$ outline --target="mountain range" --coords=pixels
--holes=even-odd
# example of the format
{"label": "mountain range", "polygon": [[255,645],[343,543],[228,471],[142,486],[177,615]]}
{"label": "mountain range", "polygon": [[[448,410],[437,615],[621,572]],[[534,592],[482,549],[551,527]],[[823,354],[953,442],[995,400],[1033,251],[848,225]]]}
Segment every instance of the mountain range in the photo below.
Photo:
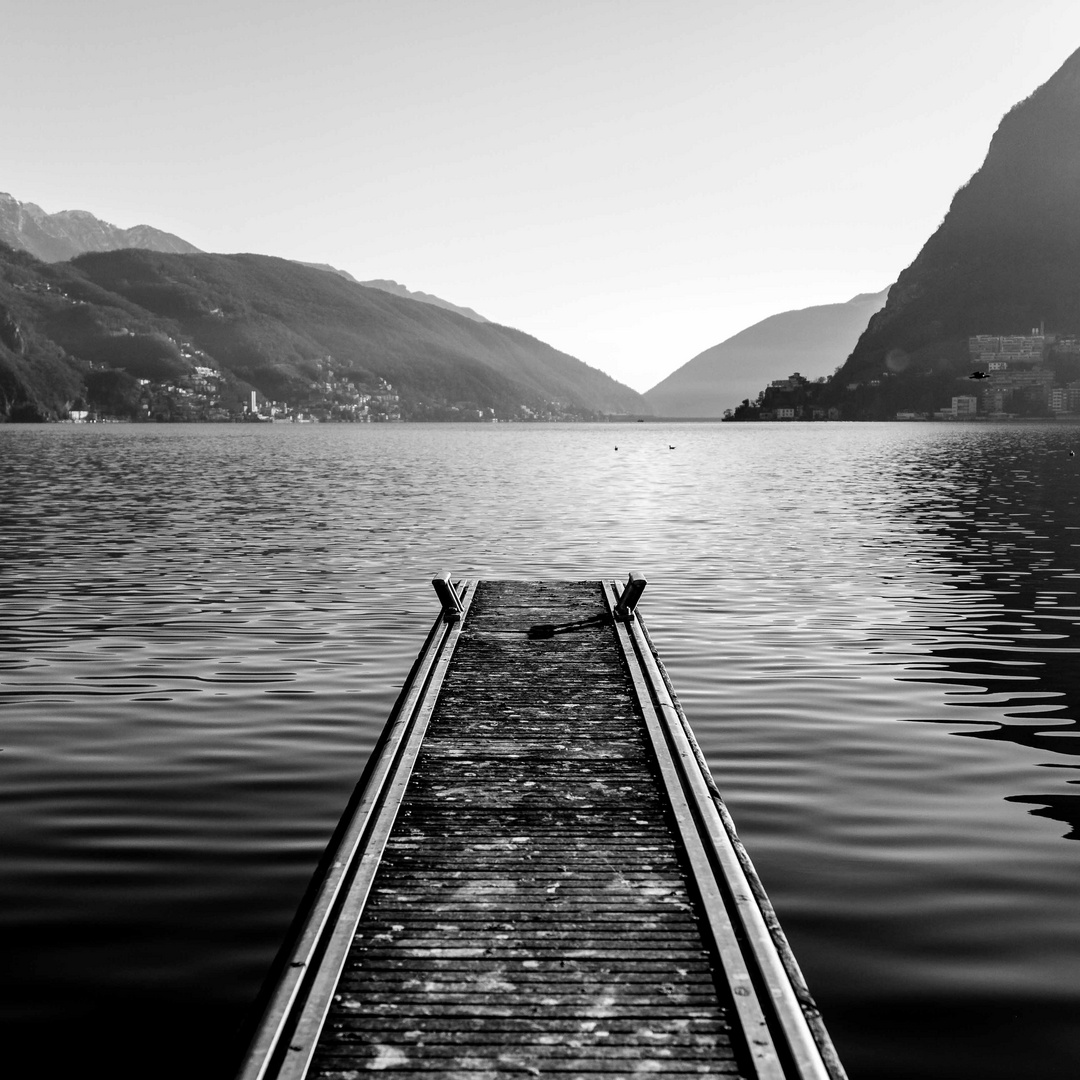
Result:
{"label": "mountain range", "polygon": [[[747,378],[738,388],[747,403],[734,406],[732,419],[799,418],[889,419],[950,411],[952,398],[971,398],[981,386],[981,406],[995,411],[986,387],[997,387],[995,400],[1008,398],[1007,413],[1024,416],[1052,415],[1073,392],[1080,380],[1080,52],[1076,50],[1048,80],[1010,110],[1000,122],[982,164],[954,196],[942,222],[888,292],[882,307],[882,295],[857,297],[850,303],[857,318],[845,328],[858,338],[833,377],[820,380],[781,380],[771,387],[763,365],[755,387],[748,384],[755,360],[747,357]],[[795,312],[767,319],[697,357],[645,395],[661,414],[685,408],[692,392],[715,410],[714,386],[733,367],[729,354],[804,314]],[[980,371],[974,384],[969,339],[977,335],[1023,338],[1042,347],[1039,364],[1017,362],[1017,372]],[[812,353],[806,349],[798,369],[813,376]],[[767,342],[751,356],[768,363]],[[860,334],[856,327],[865,314],[870,318]],[[855,311],[864,302],[871,310]]]}
{"label": "mountain range", "polygon": [[[361,393],[383,393],[388,383],[396,396],[395,413],[407,419],[579,417],[648,412],[642,396],[596,369],[518,330],[468,318],[452,311],[349,281],[339,274],[274,257],[258,255],[175,254],[137,249],[85,253],[70,261],[46,263],[0,243],[0,417],[54,419],[79,406],[108,414],[188,416],[181,399],[192,396],[191,383],[212,377],[221,383],[214,419],[236,414],[249,392],[300,407],[331,409],[337,395],[357,402]],[[176,390],[168,408],[140,400],[139,379]]]}
{"label": "mountain range", "polygon": [[845,303],[819,305],[772,315],[697,355],[643,395],[657,415],[672,418],[717,418],[744,398],[753,399],[771,380],[783,378],[795,371],[814,376],[833,369],[847,357],[873,314],[883,308],[889,289],[876,293],[859,294]]}
{"label": "mountain range", "polygon": [[[848,301],[774,315],[694,357],[643,396],[532,337],[384,279],[363,285],[342,272],[258,255],[203,255],[178,238],[143,225],[124,231],[76,210],[55,215],[0,195],[0,235],[18,242],[0,246],[0,416],[51,417],[90,397],[107,371],[113,380],[184,379],[196,368],[215,367],[235,395],[253,389],[268,397],[310,400],[316,388],[341,382],[370,389],[389,382],[399,389],[404,417],[646,414],[714,417],[796,370],[813,378],[848,355],[834,376],[821,381],[794,380],[771,391],[766,410],[857,419],[893,418],[899,410],[927,411],[947,404],[949,395],[971,393],[968,339],[972,334],[1016,335],[1038,327],[1075,343],[1052,359],[1054,385],[1080,378],[1080,49],[1050,79],[1004,115],[982,165],[955,195],[941,224],[887,293],[863,294]],[[136,242],[144,249],[98,250]],[[84,253],[61,262],[76,247]]]}
{"label": "mountain range", "polygon": [[[649,412],[643,397],[601,372],[519,330],[494,324],[475,311],[384,278],[363,282],[328,264],[301,263],[259,255],[209,255],[178,237],[143,224],[125,230],[78,209],[53,214],[0,193],[0,418],[48,419],[63,416],[74,407],[105,414],[156,415],[158,397],[134,389],[142,379],[189,397],[196,371],[215,372],[215,418],[238,415],[250,391],[299,406],[322,402],[324,413],[343,393],[357,401],[365,391],[394,389],[395,414],[414,419],[565,417]],[[193,414],[171,406],[165,410],[171,418]]]}
{"label": "mountain range", "polygon": [[0,241],[17,250],[25,250],[44,262],[64,261],[87,251],[105,251],[123,248],[141,248],[172,253],[197,253],[199,249],[179,237],[147,225],[139,225],[126,229],[120,228],[81,210],[67,210],[51,214],[32,203],[23,203],[6,193],[0,192]]}
{"label": "mountain range", "polygon": [[[107,251],[132,248],[171,253],[199,253],[200,249],[175,235],[144,224],[122,229],[84,210],[68,210],[49,214],[36,204],[21,202],[9,194],[0,192],[0,241],[17,250],[27,251],[44,262],[66,261],[88,251]],[[303,265],[336,273],[347,280],[453,311],[480,322],[491,321],[470,308],[454,304],[430,293],[411,290],[391,278],[359,281],[348,272],[324,263],[304,262]]]}
{"label": "mountain range", "polygon": [[[596,372],[588,377],[591,388],[583,394],[568,393],[565,378],[536,397],[536,385],[525,396],[535,410],[543,400],[565,401],[573,408],[685,417],[718,417],[742,396],[753,395],[764,382],[799,368],[812,372],[835,365],[851,348],[870,314],[879,307],[884,296],[866,294],[843,304],[826,305],[774,315],[695,357],[643,396],[597,393]],[[204,255],[184,239],[145,225],[124,230],[81,210],[48,214],[37,206],[0,193],[0,241],[50,264],[72,259],[81,254],[136,248],[164,254]],[[336,275],[348,283],[428,305],[490,327],[520,347],[519,331],[500,329],[475,310],[405,286],[389,278],[360,281],[346,271],[325,263],[302,262],[298,265]],[[252,375],[252,385],[272,393],[297,392],[304,379],[282,362],[280,349],[269,348],[263,366],[239,364],[239,376]],[[449,402],[453,399],[452,378],[444,371],[432,391],[420,396]],[[402,379],[409,366],[388,355],[379,377]],[[505,387],[478,394],[486,409],[509,400]],[[463,349],[474,359],[478,344],[456,340],[448,345],[450,354]],[[419,393],[425,377],[404,376],[404,384],[411,393]],[[313,350],[323,331],[309,324],[303,332]],[[467,375],[457,398],[473,399],[472,380]],[[152,305],[143,312],[151,318],[174,318],[171,310],[158,311]],[[189,328],[168,326],[158,329],[160,334],[187,333]],[[17,398],[9,369],[7,407]],[[297,318],[311,323],[296,309],[276,329]],[[47,415],[63,405],[55,401],[43,406]],[[64,338],[77,352],[85,343]],[[542,352],[548,347],[521,334]],[[539,374],[530,381],[544,383],[548,376]],[[223,347],[218,337],[211,334],[220,353]],[[116,275],[106,275],[114,288]]]}

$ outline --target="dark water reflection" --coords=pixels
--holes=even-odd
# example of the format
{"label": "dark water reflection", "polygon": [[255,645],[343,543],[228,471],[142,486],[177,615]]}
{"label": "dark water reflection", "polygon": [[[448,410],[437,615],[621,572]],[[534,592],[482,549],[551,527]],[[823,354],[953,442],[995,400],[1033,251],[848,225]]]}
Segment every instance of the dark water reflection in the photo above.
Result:
{"label": "dark water reflection", "polygon": [[1076,633],[1080,532],[1080,431],[1074,428],[925,425],[496,426],[0,428],[0,773],[0,923],[10,944],[1,991],[8,1053],[50,1046],[43,1077],[100,1062],[111,1077],[158,1076],[229,1075],[239,1025],[435,611],[427,580],[439,569],[507,577],[650,576],[642,610],[853,1077],[1074,1077],[1080,1067],[1080,920],[1074,918],[1080,883]]}
{"label": "dark water reflection", "polygon": [[[1080,640],[1077,633],[1080,605],[1077,594],[1080,534],[1080,460],[1069,453],[1080,440],[1062,440],[1049,430],[1020,430],[980,440],[965,439],[966,468],[954,491],[955,507],[947,511],[918,490],[919,478],[912,478],[906,509],[928,534],[940,536],[956,563],[955,586],[962,595],[956,612],[977,625],[982,640],[976,645],[935,647],[930,651],[958,688],[966,688],[971,700],[960,699],[954,704],[980,709],[987,701],[1004,707],[1004,721],[987,726],[980,716],[972,717],[970,737],[1011,742],[1066,758],[1080,756]],[[1051,793],[1011,795],[1008,800],[1038,806],[1034,813],[1069,825],[1068,839],[1080,839],[1080,794],[1061,789]],[[1040,767],[1077,771],[1080,761],[1053,760]],[[1068,785],[1080,784],[1080,778],[1060,777]]]}

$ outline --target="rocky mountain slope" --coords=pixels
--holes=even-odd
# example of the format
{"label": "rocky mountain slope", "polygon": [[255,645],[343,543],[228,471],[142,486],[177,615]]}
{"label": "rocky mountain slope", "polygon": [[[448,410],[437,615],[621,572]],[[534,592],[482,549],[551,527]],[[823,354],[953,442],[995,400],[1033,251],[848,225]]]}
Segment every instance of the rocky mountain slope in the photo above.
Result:
{"label": "rocky mountain slope", "polygon": [[821,305],[772,315],[697,355],[643,395],[657,415],[676,418],[718,417],[745,398],[753,399],[771,380],[783,378],[796,371],[813,378],[831,372],[848,356],[871,316],[884,305],[889,289],[879,293],[861,294],[844,303]]}
{"label": "rocky mountain slope", "polygon": [[283,259],[257,255],[173,254],[134,250],[82,254],[70,263],[47,264],[0,244],[0,417],[32,419],[57,418],[80,402],[93,406],[94,386],[104,380],[130,403],[139,379],[184,390],[198,370],[212,371],[225,389],[219,411],[230,414],[249,391],[299,407],[325,401],[328,393],[378,392],[387,382],[393,386],[403,418],[582,416],[649,412],[641,396],[599,371],[515,329],[472,320],[454,312],[348,281],[344,277]]}
{"label": "rocky mountain slope", "polygon": [[[890,415],[895,409],[909,407],[919,380],[947,372],[962,380],[970,370],[966,338],[975,334],[1024,334],[1043,324],[1048,333],[1080,333],[1080,53],[1078,49],[1047,82],[1006,114],[993,137],[983,165],[955,195],[946,216],[910,266],[901,273],[883,309],[871,319],[835,382],[838,387],[862,383],[861,416]],[[876,395],[866,397],[865,386],[874,379],[881,383]]]}
{"label": "rocky mountain slope", "polygon": [[124,248],[144,248],[157,251],[179,253],[194,253],[200,250],[179,237],[146,225],[139,225],[126,229],[115,226],[81,210],[68,210],[50,214],[34,203],[24,203],[5,193],[0,193],[0,240],[16,250],[25,250],[44,262],[64,261],[86,251],[106,251]]}

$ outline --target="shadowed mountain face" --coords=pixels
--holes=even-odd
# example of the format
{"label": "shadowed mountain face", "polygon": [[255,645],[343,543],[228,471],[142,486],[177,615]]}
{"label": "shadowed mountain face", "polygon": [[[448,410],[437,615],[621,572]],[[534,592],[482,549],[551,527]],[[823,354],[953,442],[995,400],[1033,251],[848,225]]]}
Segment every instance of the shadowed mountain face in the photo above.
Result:
{"label": "shadowed mountain face", "polygon": [[480,410],[501,418],[648,412],[648,406],[636,392],[574,358],[512,328],[478,322],[439,307],[364,287],[341,276],[283,259],[257,255],[175,255],[139,250],[87,253],[69,263],[45,264],[0,245],[0,416],[42,419],[63,415],[106,370],[115,370],[119,382],[141,378],[173,383],[201,367],[218,369],[241,390],[253,388],[266,397],[298,405],[315,400],[331,379],[374,390],[385,379],[400,393],[402,415],[408,419],[475,418]]}
{"label": "shadowed mountain face", "polygon": [[49,214],[34,204],[20,202],[8,194],[0,192],[0,240],[17,250],[23,250],[46,262],[64,261],[86,251],[107,251],[125,248],[144,248],[156,251],[178,253],[194,253],[200,250],[175,235],[144,225],[123,229],[104,221],[85,211],[70,210]]}
{"label": "shadowed mountain face", "polygon": [[975,333],[1005,334],[1026,333],[1043,323],[1047,332],[1074,333],[1080,330],[1080,50],[1076,51],[1049,80],[1002,118],[982,166],[954,197],[947,216],[894,286],[884,309],[872,319],[843,369],[843,382],[879,375],[891,350],[902,350],[904,366],[913,374],[950,360],[961,367],[967,362],[966,338]]}
{"label": "shadowed mountain face", "polygon": [[816,306],[770,316],[693,358],[643,395],[658,415],[670,417],[718,417],[745,398],[753,399],[770,381],[788,376],[796,370],[811,378],[831,371],[847,357],[871,316],[884,305],[887,291],[860,295],[845,303]]}
{"label": "shadowed mountain face", "polygon": [[464,399],[488,408],[557,402],[597,412],[632,412],[644,409],[640,395],[600,372],[518,330],[475,321],[437,307],[370,288],[282,259],[252,254],[175,256],[127,252],[80,256],[73,264],[95,283],[160,316],[177,320],[183,332],[215,359],[269,395],[286,397],[295,385],[317,378],[319,361],[328,354],[351,371],[387,380],[412,397],[451,402]]}

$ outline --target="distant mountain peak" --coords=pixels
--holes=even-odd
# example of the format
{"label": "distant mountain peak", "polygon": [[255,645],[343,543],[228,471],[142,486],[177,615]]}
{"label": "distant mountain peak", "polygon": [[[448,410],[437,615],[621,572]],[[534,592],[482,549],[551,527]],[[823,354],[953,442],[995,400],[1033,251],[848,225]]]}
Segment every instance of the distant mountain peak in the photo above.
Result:
{"label": "distant mountain peak", "polygon": [[300,264],[315,269],[317,269],[332,273],[356,284],[361,284],[354,276],[343,270],[326,263],[311,262],[299,260]]}
{"label": "distant mountain peak", "polygon": [[409,290],[406,286],[391,279],[373,279],[359,282],[359,284],[393,294],[453,311],[477,322],[487,323],[491,321],[470,308],[454,304],[430,293]]}
{"label": "distant mountain peak", "polygon": [[9,194],[0,192],[0,239],[16,250],[24,250],[45,262],[65,261],[87,251],[106,251],[137,247],[161,252],[182,254],[199,252],[198,248],[179,237],[144,224],[124,229],[98,218],[88,211],[78,209],[49,213],[36,204],[21,202]]}
{"label": "distant mountain peak", "polygon": [[[1062,94],[1068,96],[1073,96],[1080,93],[1080,47],[1068,57],[1054,74],[1025,100],[1029,100],[1039,95],[1049,95]],[[1015,108],[1022,106],[1025,101],[1021,101]]]}
{"label": "distant mountain peak", "polygon": [[8,193],[0,191],[0,213],[22,213],[34,219],[38,219],[47,216],[45,211],[38,204],[21,202]]}
{"label": "distant mountain peak", "polygon": [[882,290],[869,293],[859,293],[846,302],[851,305],[861,305],[870,302],[879,302],[882,307],[886,301],[891,285]]}
{"label": "distant mountain peak", "polygon": [[845,302],[815,306],[782,312],[763,319],[695,356],[643,395],[659,415],[676,418],[720,417],[744,398],[752,398],[772,380],[784,378],[796,370],[811,378],[830,372],[847,357],[871,316],[884,305],[890,288],[874,293],[862,293]]}

